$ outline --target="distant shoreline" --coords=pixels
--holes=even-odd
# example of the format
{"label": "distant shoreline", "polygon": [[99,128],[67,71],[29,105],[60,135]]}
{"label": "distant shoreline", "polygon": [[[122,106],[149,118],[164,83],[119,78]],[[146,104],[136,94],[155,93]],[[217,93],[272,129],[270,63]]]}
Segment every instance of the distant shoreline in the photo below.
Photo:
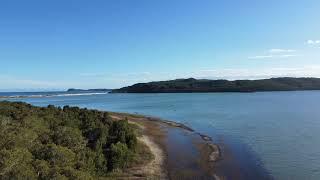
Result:
{"label": "distant shoreline", "polygon": [[[14,95],[4,96],[0,96],[0,99],[6,99],[23,98],[38,98],[55,97],[72,96],[82,96],[97,95],[101,95],[110,93],[108,92],[92,92],[84,91],[82,92],[75,92],[77,93],[65,92],[58,93],[52,92],[44,92],[44,94],[40,94],[24,95]],[[54,93],[56,94],[53,94]]]}
{"label": "distant shoreline", "polygon": [[35,92],[38,93],[45,93],[41,95],[16,95],[4,96],[0,96],[0,100],[13,99],[33,98],[48,98],[53,97],[80,96],[100,95],[111,94],[158,94],[194,94],[198,93],[201,94],[216,93],[214,94],[224,93],[228,94],[233,93],[248,94],[268,92],[295,92],[314,91],[320,91],[320,89],[315,89],[317,90],[277,90],[263,91],[243,92],[234,91],[222,92],[131,92],[111,92],[91,93],[72,93],[68,94],[64,93],[60,94],[48,94],[53,92]]}

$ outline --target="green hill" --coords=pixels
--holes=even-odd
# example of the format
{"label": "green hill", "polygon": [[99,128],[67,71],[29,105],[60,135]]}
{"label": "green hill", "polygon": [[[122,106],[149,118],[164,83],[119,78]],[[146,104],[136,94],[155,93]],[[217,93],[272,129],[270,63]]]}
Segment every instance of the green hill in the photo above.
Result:
{"label": "green hill", "polygon": [[246,92],[269,91],[285,91],[308,90],[320,90],[320,78],[298,78],[285,77],[281,78],[276,78],[256,80],[234,80],[236,81],[220,80],[196,79],[192,78],[186,79],[178,79],[174,80],[153,82],[145,83],[140,83],[118,89],[112,91],[112,93],[180,93],[203,92]]}

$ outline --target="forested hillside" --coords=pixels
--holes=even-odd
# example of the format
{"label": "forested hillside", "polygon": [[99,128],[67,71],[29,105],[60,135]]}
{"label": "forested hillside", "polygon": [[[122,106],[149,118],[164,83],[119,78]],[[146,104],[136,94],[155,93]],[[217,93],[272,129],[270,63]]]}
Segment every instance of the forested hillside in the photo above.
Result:
{"label": "forested hillside", "polygon": [[276,78],[256,80],[237,80],[233,81],[223,80],[193,79],[195,78],[183,79],[179,79],[167,81],[162,81],[146,83],[140,83],[118,89],[111,91],[114,93],[179,93],[202,92],[246,92],[269,91],[284,91],[307,90],[320,90],[320,78],[296,78],[287,77],[283,78]]}

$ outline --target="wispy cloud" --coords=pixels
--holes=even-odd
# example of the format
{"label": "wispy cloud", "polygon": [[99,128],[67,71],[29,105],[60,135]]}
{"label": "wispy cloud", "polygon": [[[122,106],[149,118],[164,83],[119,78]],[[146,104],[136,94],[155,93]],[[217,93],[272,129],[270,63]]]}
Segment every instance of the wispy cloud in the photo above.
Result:
{"label": "wispy cloud", "polygon": [[70,78],[51,80],[42,80],[25,77],[9,75],[4,74],[0,74],[0,91],[3,91],[4,89],[9,90],[23,90],[23,89],[28,91],[31,90],[58,90],[56,89],[61,90],[68,88],[78,87],[101,88],[95,85],[96,81],[94,79],[86,80],[85,79],[75,80],[73,78],[69,79]]}
{"label": "wispy cloud", "polygon": [[262,59],[273,58],[273,55],[258,55],[256,56],[251,56],[247,58],[249,59]]}
{"label": "wispy cloud", "polygon": [[278,58],[284,58],[295,57],[299,55],[293,54],[281,54],[279,55],[261,55],[248,57],[248,59],[263,59]]}
{"label": "wispy cloud", "polygon": [[229,80],[238,79],[258,79],[262,78],[279,77],[285,77],[283,76],[292,77],[320,77],[320,66],[305,66],[301,67],[279,67],[261,68],[257,68],[251,69],[247,68],[241,68],[219,69],[207,69],[201,70],[197,72],[194,72],[193,76],[198,78],[221,79],[231,79]]}
{"label": "wispy cloud", "polygon": [[299,55],[293,54],[281,54],[283,55],[279,55],[275,57],[285,58],[290,57],[295,57]]}
{"label": "wispy cloud", "polygon": [[129,79],[131,78],[142,77],[146,77],[152,74],[150,73],[152,72],[131,72],[127,73],[121,73],[117,74],[113,73],[114,74],[108,73],[81,73],[80,76],[83,77],[88,78],[92,78],[96,79],[98,78],[102,79],[118,77]]}
{"label": "wispy cloud", "polygon": [[196,78],[217,79],[227,79],[231,80],[240,79],[256,79],[287,76],[294,77],[320,77],[320,66],[312,65],[308,66],[300,67],[271,67],[267,68],[263,67],[259,68],[231,68],[209,69],[201,69],[193,71],[187,71],[178,73],[170,72],[131,72],[115,74],[111,74],[101,77],[90,76],[90,78],[86,77],[79,80],[62,80],[51,82],[53,81],[43,81],[14,77],[0,75],[0,89],[35,88],[42,88],[52,89],[56,88],[63,89],[74,87],[75,88],[117,88],[141,82],[145,82],[165,80],[181,78],[187,78],[192,77]]}
{"label": "wispy cloud", "polygon": [[285,53],[289,53],[296,52],[296,50],[290,49],[271,49],[270,48],[269,53],[274,54]]}
{"label": "wispy cloud", "polygon": [[268,52],[263,55],[261,55],[249,56],[248,59],[263,59],[280,58],[286,58],[298,56],[297,54],[293,54],[297,51],[296,50],[290,49],[279,49],[273,48],[275,49],[271,49],[267,51]]}
{"label": "wispy cloud", "polygon": [[18,78],[10,76],[4,75],[0,75],[0,82],[6,84],[20,84],[22,86],[26,85],[35,86],[49,87],[53,87],[57,85],[56,83],[48,81],[32,80],[33,79]]}
{"label": "wispy cloud", "polygon": [[320,45],[320,40],[307,40],[307,44],[314,45]]}
{"label": "wispy cloud", "polygon": [[80,76],[83,77],[102,77],[108,75],[105,73],[81,73]]}
{"label": "wispy cloud", "polygon": [[319,48],[320,48],[320,40],[307,40],[306,44],[307,44],[312,47]]}
{"label": "wispy cloud", "polygon": [[7,75],[1,75],[0,73],[0,91],[25,91],[54,90],[61,90],[61,87],[65,86],[67,84],[61,84],[60,82],[46,81],[34,79],[30,79],[23,77],[19,77]]}

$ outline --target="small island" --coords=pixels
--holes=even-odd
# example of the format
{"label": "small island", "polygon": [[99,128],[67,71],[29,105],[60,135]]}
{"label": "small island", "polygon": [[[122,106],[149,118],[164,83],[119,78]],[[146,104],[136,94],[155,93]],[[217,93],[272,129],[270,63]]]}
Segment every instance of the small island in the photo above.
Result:
{"label": "small island", "polygon": [[236,80],[232,81],[226,80],[220,80],[198,79],[191,78],[187,79],[180,79],[165,81],[161,81],[145,83],[140,83],[118,89],[112,90],[111,93],[185,93],[208,92],[249,92],[272,91],[287,91],[310,90],[320,90],[320,78],[302,78],[284,77],[279,78],[275,78],[255,80]]}

